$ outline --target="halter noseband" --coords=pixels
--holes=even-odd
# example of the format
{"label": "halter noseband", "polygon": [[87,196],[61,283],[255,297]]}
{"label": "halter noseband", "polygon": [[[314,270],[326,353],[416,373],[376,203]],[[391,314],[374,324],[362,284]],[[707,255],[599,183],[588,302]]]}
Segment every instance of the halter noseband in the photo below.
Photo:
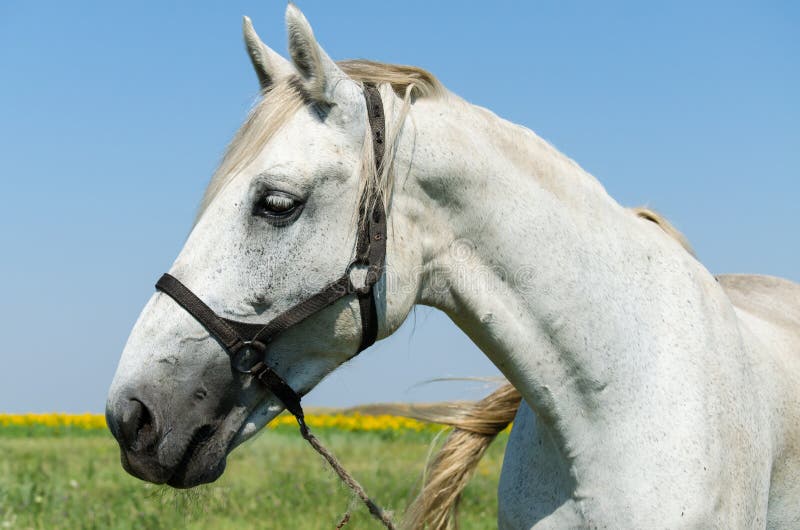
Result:
{"label": "halter noseband", "polygon": [[[241,373],[250,374],[267,387],[296,418],[302,430],[306,430],[300,395],[267,364],[267,345],[280,333],[301,322],[344,297],[354,293],[358,298],[362,329],[360,345],[355,355],[372,345],[377,338],[378,324],[374,287],[383,274],[386,254],[386,217],[381,194],[377,189],[375,196],[367,199],[367,187],[360,201],[358,227],[362,227],[356,243],[356,256],[339,279],[329,284],[317,293],[288,309],[264,325],[242,322],[221,317],[176,278],[166,272],[156,283],[156,288],[169,296],[206,328],[223,346],[231,358],[233,368]],[[381,168],[385,149],[385,120],[381,97],[375,85],[364,83],[364,93],[372,138],[376,173]],[[355,267],[366,268],[363,286],[354,286],[351,274]],[[259,359],[248,369],[240,367],[248,353],[256,353]]]}

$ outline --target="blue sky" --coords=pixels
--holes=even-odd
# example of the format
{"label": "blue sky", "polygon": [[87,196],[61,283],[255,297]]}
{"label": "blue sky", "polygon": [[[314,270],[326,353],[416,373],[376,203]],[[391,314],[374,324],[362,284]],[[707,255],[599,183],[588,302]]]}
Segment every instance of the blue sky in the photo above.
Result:
{"label": "blue sky", "polygon": [[[265,42],[285,53],[284,2],[0,2],[0,161],[2,184],[0,286],[0,411],[100,411],[125,340],[157,277],[170,266],[188,232],[201,194],[224,148],[256,95],[257,85],[241,42],[241,15],[249,14]],[[451,90],[539,133],[601,180],[615,199],[626,205],[648,204],[666,214],[690,239],[702,260],[712,272],[761,272],[800,281],[800,32],[800,8],[796,2],[430,2],[328,2],[298,1],[326,50],[336,59],[359,57],[424,66],[436,74]],[[486,390],[485,384],[416,384],[436,377],[496,374],[496,370],[442,314],[421,307],[402,330],[332,376],[308,397],[308,403],[333,406],[365,402],[475,397]]]}

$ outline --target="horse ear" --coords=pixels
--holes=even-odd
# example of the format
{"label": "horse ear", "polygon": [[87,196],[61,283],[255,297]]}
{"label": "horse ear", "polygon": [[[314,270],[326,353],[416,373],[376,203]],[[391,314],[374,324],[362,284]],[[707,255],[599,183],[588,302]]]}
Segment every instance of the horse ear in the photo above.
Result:
{"label": "horse ear", "polygon": [[338,83],[342,80],[352,81],[348,77],[324,51],[317,42],[310,25],[304,15],[293,3],[289,2],[286,12],[286,20],[289,42],[289,52],[296,69],[301,76],[304,86],[313,100],[331,104],[337,103],[334,93]]}
{"label": "horse ear", "polygon": [[279,80],[294,73],[294,69],[290,63],[280,55],[272,50],[262,42],[255,30],[249,17],[245,16],[243,19],[243,34],[246,47],[251,61],[258,78],[262,90],[266,90]]}

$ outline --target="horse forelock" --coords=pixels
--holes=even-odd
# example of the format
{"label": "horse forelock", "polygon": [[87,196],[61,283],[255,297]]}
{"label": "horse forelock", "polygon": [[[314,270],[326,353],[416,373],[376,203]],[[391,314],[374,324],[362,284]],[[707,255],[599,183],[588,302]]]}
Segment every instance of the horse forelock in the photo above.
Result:
{"label": "horse forelock", "polygon": [[[202,216],[207,207],[236,174],[254,160],[270,140],[289,120],[299,110],[310,103],[310,98],[298,76],[290,76],[279,81],[262,93],[260,98],[252,107],[246,119],[229,144],[216,171],[213,175],[202,199],[195,222]],[[398,118],[404,118],[411,98],[434,98],[443,95],[446,91],[439,81],[430,73],[418,67],[383,63],[359,59],[339,62],[339,67],[356,82],[390,86],[392,90],[403,99],[405,104]],[[369,183],[370,188],[377,186],[387,198],[390,179],[388,166],[381,174],[372,176],[377,181]],[[372,167],[369,156],[372,150],[369,144],[364,148],[362,167]],[[391,160],[392,152],[385,158]]]}
{"label": "horse forelock", "polygon": [[253,161],[263,148],[282,126],[298,111],[305,105],[305,97],[299,90],[295,78],[290,77],[279,82],[263,93],[261,98],[253,105],[246,119],[229,144],[217,169],[211,179],[200,205],[196,220],[197,221],[220,192],[229,184],[236,174]]}

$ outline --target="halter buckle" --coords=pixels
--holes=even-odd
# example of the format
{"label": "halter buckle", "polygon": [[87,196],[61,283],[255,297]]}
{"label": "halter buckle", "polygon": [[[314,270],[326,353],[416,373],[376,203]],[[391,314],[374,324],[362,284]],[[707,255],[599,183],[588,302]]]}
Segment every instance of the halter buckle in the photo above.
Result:
{"label": "halter buckle", "polygon": [[[356,294],[363,295],[369,294],[375,282],[372,282],[370,277],[373,273],[372,268],[369,263],[361,260],[354,260],[347,268],[345,274],[347,276],[349,283],[349,289]],[[361,285],[359,287],[354,280],[354,272],[355,274],[355,279],[360,281]]]}

